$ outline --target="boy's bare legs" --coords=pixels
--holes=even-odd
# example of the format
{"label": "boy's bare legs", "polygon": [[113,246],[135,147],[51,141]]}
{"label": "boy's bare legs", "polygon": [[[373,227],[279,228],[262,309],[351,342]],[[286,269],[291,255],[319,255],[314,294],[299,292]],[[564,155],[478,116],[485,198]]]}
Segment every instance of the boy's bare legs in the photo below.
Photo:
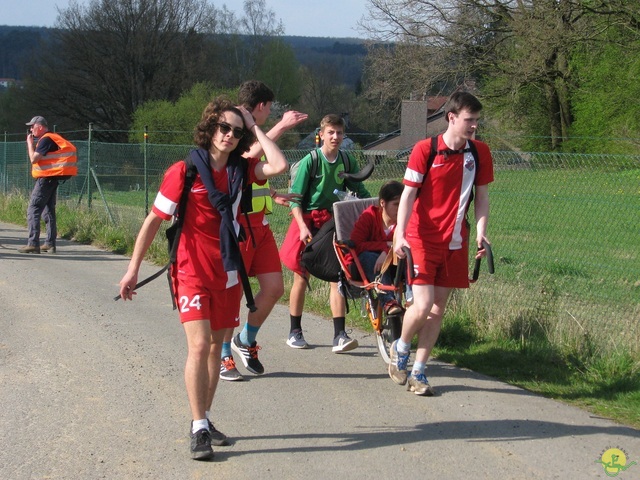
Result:
{"label": "boy's bare legs", "polygon": [[264,368],[258,359],[257,351],[259,347],[253,344],[257,332],[269,316],[275,305],[284,293],[284,285],[282,272],[270,272],[256,275],[260,288],[254,299],[256,307],[256,312],[249,312],[247,318],[244,329],[234,338],[234,329],[226,330],[224,336],[221,363],[221,378],[228,380],[242,380],[243,378],[237,370],[232,354],[232,349],[239,355],[244,365],[251,373],[258,374],[264,373]]}
{"label": "boy's bare legs", "polygon": [[186,334],[188,351],[185,369],[185,383],[193,420],[204,420],[206,416],[205,412],[210,404],[209,400],[210,390],[209,358],[212,347],[212,334],[209,320],[199,320],[182,323]]}
{"label": "boy's bare legs", "polygon": [[[393,343],[390,350],[391,362],[389,366],[389,374],[396,383],[403,384],[409,381],[408,389],[420,395],[433,395],[434,393],[424,374],[426,363],[440,333],[443,317],[451,288],[437,287],[430,285],[413,285],[414,302],[407,310],[404,316],[402,333],[400,339]],[[411,341],[416,333],[418,337],[418,345],[414,364],[411,376],[408,376],[407,368],[410,352]]]}
{"label": "boy's bare legs", "polygon": [[346,332],[345,324],[346,300],[340,293],[336,282],[330,282],[330,305],[332,313],[334,326],[334,334],[332,350],[333,353],[344,353],[352,350],[358,347],[358,340],[350,338]]}
{"label": "boy's bare legs", "polygon": [[330,304],[331,310],[333,317],[344,317],[346,310],[346,303],[344,297],[339,293],[338,288],[338,283],[332,282],[330,284]]}
{"label": "boy's bare legs", "polygon": [[304,304],[307,285],[307,279],[303,276],[294,272],[293,275],[293,284],[290,292],[289,307],[290,315],[298,316],[302,315]]}
{"label": "boy's bare legs", "polygon": [[446,306],[451,289],[442,287],[434,287],[434,302],[430,311],[422,327],[418,332],[418,344],[416,352],[416,362],[421,362],[426,364],[433,348],[439,336],[441,330],[442,322]]}
{"label": "boy's bare legs", "polygon": [[261,327],[268,317],[278,301],[284,294],[284,285],[282,272],[272,272],[257,275],[260,289],[254,299],[257,308],[255,312],[249,312],[247,322],[250,326]]}
{"label": "boy's bare legs", "polygon": [[308,279],[294,271],[293,276],[293,284],[290,293],[289,303],[290,321],[290,331],[288,336],[287,343],[290,347],[300,349],[307,348],[308,344],[304,338],[301,325],[301,318],[303,311]]}

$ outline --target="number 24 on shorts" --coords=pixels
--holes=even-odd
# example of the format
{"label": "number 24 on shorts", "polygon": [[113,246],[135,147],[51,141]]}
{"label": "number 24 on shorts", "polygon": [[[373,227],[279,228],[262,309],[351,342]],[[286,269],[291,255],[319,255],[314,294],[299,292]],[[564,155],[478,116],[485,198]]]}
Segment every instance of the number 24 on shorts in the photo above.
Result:
{"label": "number 24 on shorts", "polygon": [[200,295],[196,295],[191,299],[187,296],[181,296],[179,300],[180,312],[184,313],[188,312],[193,308],[201,310]]}

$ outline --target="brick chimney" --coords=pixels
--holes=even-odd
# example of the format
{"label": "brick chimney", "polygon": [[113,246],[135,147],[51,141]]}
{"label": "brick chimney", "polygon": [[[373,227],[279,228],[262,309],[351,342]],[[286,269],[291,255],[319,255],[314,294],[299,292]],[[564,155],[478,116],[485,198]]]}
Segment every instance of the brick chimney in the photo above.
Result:
{"label": "brick chimney", "polygon": [[428,103],[426,100],[405,100],[402,102],[401,121],[400,128],[403,145],[413,145],[418,141],[427,137],[427,125]]}

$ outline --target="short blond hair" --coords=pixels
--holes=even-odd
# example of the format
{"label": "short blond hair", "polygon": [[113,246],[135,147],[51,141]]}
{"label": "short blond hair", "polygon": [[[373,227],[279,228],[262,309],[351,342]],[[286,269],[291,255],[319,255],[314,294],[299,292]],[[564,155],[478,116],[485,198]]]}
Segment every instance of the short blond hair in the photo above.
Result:
{"label": "short blond hair", "polygon": [[329,125],[334,126],[341,126],[344,131],[345,127],[345,123],[344,118],[336,114],[328,114],[323,117],[320,123],[320,130],[324,130],[325,127]]}

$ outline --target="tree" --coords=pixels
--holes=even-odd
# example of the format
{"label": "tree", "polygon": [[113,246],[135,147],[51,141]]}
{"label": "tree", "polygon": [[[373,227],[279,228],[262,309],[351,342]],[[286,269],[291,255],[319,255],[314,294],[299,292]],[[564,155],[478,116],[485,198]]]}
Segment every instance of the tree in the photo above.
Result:
{"label": "tree", "polygon": [[99,135],[106,139],[120,139],[129,126],[133,112],[146,101],[160,99],[175,100],[184,89],[201,79],[216,79],[216,60],[214,53],[220,49],[210,48],[211,39],[204,34],[219,33],[224,30],[220,25],[228,12],[217,10],[205,0],[91,0],[86,7],[72,1],[67,9],[60,11],[57,24],[58,29],[49,45],[44,46],[27,84],[32,101],[58,118],[67,119],[73,126],[84,127],[92,121]]}
{"label": "tree", "polygon": [[[639,154],[640,146],[640,117],[637,105],[640,97],[640,85],[637,80],[640,76],[640,45],[637,41],[637,37],[627,30],[615,32],[616,41],[596,48],[581,48],[573,57],[571,66],[579,81],[573,97],[573,120],[570,144],[571,149],[578,152]],[[621,62],[622,57],[627,61]]]}
{"label": "tree", "polygon": [[139,107],[134,113],[129,139],[132,143],[142,138],[141,133],[147,128],[150,133],[150,142],[158,144],[166,144],[189,145],[193,144],[193,131],[205,107],[213,98],[222,95],[232,99],[237,98],[237,90],[220,89],[209,83],[204,82],[193,85],[188,91],[184,92],[176,102],[172,102],[165,100],[158,100],[150,101]]}
{"label": "tree", "polygon": [[[535,99],[545,118],[535,124],[546,125],[546,132],[531,132],[548,135],[551,148],[559,148],[566,139],[572,123],[571,93],[576,84],[570,64],[575,45],[592,44],[603,40],[602,34],[617,23],[637,29],[640,8],[636,2],[593,0],[370,0],[369,18],[362,26],[376,41],[397,42],[399,46],[391,50],[373,50],[369,72],[372,85],[383,98],[393,98],[394,92],[406,94],[407,90],[431,93],[445,86],[451,92],[451,81],[459,85],[478,82],[484,96],[515,118],[519,118],[520,110],[508,112],[511,106],[523,105],[523,100]],[[390,53],[399,60],[400,68],[388,69]]]}
{"label": "tree", "polygon": [[311,67],[302,67],[302,72],[301,76],[305,79],[302,96],[300,103],[301,110],[309,114],[309,122],[312,124],[319,124],[319,122],[324,115],[331,113],[341,114],[350,112],[354,104],[355,96],[354,92],[344,84],[339,82],[334,74],[334,69],[332,64],[322,63]]}
{"label": "tree", "polygon": [[281,20],[276,20],[275,12],[267,7],[265,0],[244,0],[243,5],[244,14],[239,20],[234,17],[229,21],[234,25],[236,34],[227,39],[226,48],[233,54],[230,58],[232,64],[228,74],[229,84],[238,85],[248,78],[255,78],[259,69],[265,67],[263,58],[266,51],[268,55],[269,49],[278,48],[270,45],[274,38],[280,36],[284,33],[284,28]]}
{"label": "tree", "polygon": [[281,103],[290,105],[295,104],[299,101],[301,94],[301,82],[299,65],[292,48],[281,40],[276,38],[265,44],[261,51],[261,55],[257,63],[255,77],[265,83],[274,91],[276,99]]}

